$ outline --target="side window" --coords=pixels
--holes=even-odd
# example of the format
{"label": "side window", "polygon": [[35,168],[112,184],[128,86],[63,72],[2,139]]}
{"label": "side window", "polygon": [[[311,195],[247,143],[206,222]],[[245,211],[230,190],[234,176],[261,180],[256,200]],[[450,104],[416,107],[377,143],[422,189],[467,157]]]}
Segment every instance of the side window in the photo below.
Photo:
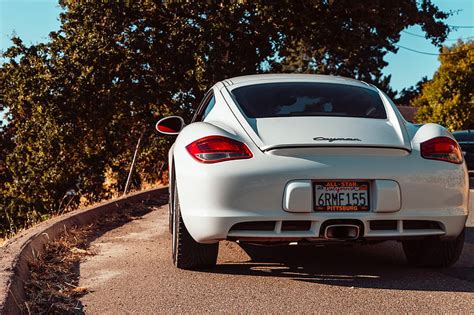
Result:
{"label": "side window", "polygon": [[205,106],[201,119],[202,122],[207,116],[213,108],[215,104],[215,98],[213,95],[212,97],[209,101]]}
{"label": "side window", "polygon": [[205,97],[199,107],[192,121],[192,122],[196,122],[203,121],[204,119],[212,109],[214,107],[215,103],[215,98],[212,92],[209,92]]}

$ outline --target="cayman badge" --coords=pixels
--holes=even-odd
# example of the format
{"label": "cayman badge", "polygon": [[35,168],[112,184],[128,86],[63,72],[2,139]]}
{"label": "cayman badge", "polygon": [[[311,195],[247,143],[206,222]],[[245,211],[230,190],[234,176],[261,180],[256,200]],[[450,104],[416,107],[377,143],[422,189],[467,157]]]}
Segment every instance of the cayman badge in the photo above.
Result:
{"label": "cayman badge", "polygon": [[340,141],[362,141],[361,139],[357,138],[335,138],[319,137],[315,137],[317,138],[313,138],[313,140],[318,141],[327,141],[331,143],[331,142]]}

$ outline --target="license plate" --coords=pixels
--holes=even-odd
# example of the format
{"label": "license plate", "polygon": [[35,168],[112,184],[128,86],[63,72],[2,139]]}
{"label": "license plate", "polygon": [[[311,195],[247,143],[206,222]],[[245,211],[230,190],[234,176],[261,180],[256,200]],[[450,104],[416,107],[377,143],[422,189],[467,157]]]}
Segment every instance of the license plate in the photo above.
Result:
{"label": "license plate", "polygon": [[314,204],[315,211],[369,211],[369,183],[362,181],[348,181],[320,181],[314,182],[315,206]]}

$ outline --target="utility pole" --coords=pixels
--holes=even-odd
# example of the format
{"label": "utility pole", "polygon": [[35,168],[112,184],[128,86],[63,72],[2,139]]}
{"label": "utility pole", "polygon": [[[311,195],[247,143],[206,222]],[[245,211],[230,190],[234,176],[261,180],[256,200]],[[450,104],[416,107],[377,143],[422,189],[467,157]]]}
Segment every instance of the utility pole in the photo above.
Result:
{"label": "utility pole", "polygon": [[123,194],[123,196],[126,196],[127,195],[133,171],[136,159],[140,145],[146,129],[144,128],[143,128],[137,143],[134,153],[128,176]]}

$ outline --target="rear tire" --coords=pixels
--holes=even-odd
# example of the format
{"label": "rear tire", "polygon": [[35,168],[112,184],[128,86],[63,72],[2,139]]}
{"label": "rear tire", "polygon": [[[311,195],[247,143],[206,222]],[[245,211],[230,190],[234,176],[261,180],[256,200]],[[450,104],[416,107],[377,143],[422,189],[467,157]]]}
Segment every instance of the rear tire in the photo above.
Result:
{"label": "rear tire", "polygon": [[404,252],[407,260],[410,265],[421,267],[448,267],[454,264],[460,257],[463,248],[465,235],[465,229],[459,236],[453,240],[442,240],[435,238],[420,240],[403,241],[402,243]]}
{"label": "rear tire", "polygon": [[173,203],[174,193],[170,193],[168,207],[169,205],[168,218],[168,229],[170,234],[172,235],[173,231],[173,220],[174,222],[173,213],[173,207],[174,201]]}
{"label": "rear tire", "polygon": [[201,244],[195,241],[189,233],[184,223],[181,215],[178,195],[175,183],[174,193],[173,212],[172,248],[172,253],[173,263],[177,268],[184,269],[202,269],[211,268],[216,265],[218,253],[218,243],[212,244]]}
{"label": "rear tire", "polygon": [[169,204],[168,219],[169,219],[168,226],[169,232],[172,236],[173,228],[173,214],[174,194],[175,189],[174,180],[174,170],[171,174],[171,178],[169,180],[170,189],[169,192],[169,199],[168,206]]}

